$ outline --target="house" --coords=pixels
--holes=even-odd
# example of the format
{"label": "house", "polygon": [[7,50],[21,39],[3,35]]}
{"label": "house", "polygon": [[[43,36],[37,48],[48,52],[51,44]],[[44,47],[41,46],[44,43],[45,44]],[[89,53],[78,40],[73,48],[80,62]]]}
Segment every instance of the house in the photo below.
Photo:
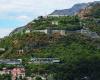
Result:
{"label": "house", "polygon": [[48,15],[48,17],[59,17],[61,15]]}
{"label": "house", "polygon": [[52,34],[57,33],[61,33],[59,34],[63,36],[66,35],[66,30],[52,30]]}
{"label": "house", "polygon": [[31,32],[32,31],[28,29],[24,32],[27,34]]}
{"label": "house", "polygon": [[0,62],[0,64],[4,64],[13,65],[17,65],[22,63],[22,59],[1,59]]}
{"label": "house", "polygon": [[18,79],[23,78],[21,79],[25,78],[25,68],[21,67],[18,67],[14,68],[11,70],[12,80],[16,80],[16,77]]}
{"label": "house", "polygon": [[21,79],[25,78],[25,68],[21,67],[17,67],[10,69],[4,68],[1,70],[0,71],[0,75],[4,75],[8,74],[12,75],[12,80],[16,80],[16,77],[18,79],[19,78],[23,78]]}
{"label": "house", "polygon": [[14,59],[10,60],[6,60],[6,62],[4,63],[9,64],[16,65],[17,64],[21,64],[22,63],[22,59]]}
{"label": "house", "polygon": [[19,49],[18,51],[17,49],[17,54],[19,54],[19,55],[24,53],[24,50],[23,49]]}
{"label": "house", "polygon": [[58,17],[69,16],[67,14],[49,14],[48,17]]}
{"label": "house", "polygon": [[46,29],[42,30],[34,30],[31,32],[39,32],[47,34],[48,32],[48,30]]}
{"label": "house", "polygon": [[26,80],[33,80],[33,78],[31,77],[26,77]]}
{"label": "house", "polygon": [[55,63],[59,63],[60,61],[60,59],[58,58],[32,58],[31,61],[31,63],[38,64],[48,64]]}
{"label": "house", "polygon": [[0,70],[0,75],[10,74],[11,73],[11,69],[3,68],[4,69]]}
{"label": "house", "polygon": [[0,48],[0,51],[5,51],[5,48]]}
{"label": "house", "polygon": [[52,21],[52,25],[58,25],[58,21]]}
{"label": "house", "polygon": [[43,80],[47,80],[46,77],[39,75],[36,76],[32,79],[34,80],[38,80],[36,78],[38,77],[42,79]]}

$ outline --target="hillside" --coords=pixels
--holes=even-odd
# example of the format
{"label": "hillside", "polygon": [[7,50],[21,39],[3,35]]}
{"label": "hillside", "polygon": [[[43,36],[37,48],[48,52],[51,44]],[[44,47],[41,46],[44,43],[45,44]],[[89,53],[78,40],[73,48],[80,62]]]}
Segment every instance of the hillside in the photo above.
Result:
{"label": "hillside", "polygon": [[79,17],[84,18],[89,18],[87,17],[92,18],[100,18],[100,13],[99,15],[100,11],[100,3],[94,4],[95,3],[91,3],[89,6],[84,9],[80,10],[79,14],[78,12]]}
{"label": "hillside", "polygon": [[76,4],[73,6],[71,7],[73,8],[59,10],[56,10],[49,15],[52,16],[60,16],[58,15],[63,16],[71,16],[75,15],[80,12],[80,10],[84,9],[91,5],[92,4],[96,5],[94,4],[99,3],[100,3],[100,1],[93,1],[95,2],[84,3]]}
{"label": "hillside", "polygon": [[[93,4],[93,3],[86,8],[81,10],[78,14],[79,15],[68,16],[64,16],[54,17],[50,16],[46,17],[41,16],[34,20],[29,23],[23,27],[15,29],[10,35],[4,38],[0,41],[0,48],[4,48],[6,50],[4,51],[0,51],[0,58],[3,59],[1,58],[8,59],[6,58],[15,59],[23,59],[23,63],[22,63],[27,70],[26,69],[26,74],[27,76],[31,76],[32,73],[37,73],[38,72],[42,74],[44,73],[53,74],[55,79],[53,80],[100,80],[100,35],[99,37],[100,31],[100,13],[99,15],[100,9],[100,4],[98,3]],[[28,64],[29,59],[33,57],[40,58],[59,58],[61,62],[58,64]],[[86,16],[84,19],[83,15],[87,15]],[[91,5],[91,9],[90,7]]]}
{"label": "hillside", "polygon": [[68,16],[74,15],[80,11],[80,10],[85,8],[89,5],[85,3],[80,3],[82,4],[75,4],[72,8],[68,9],[58,10],[56,10],[50,14],[50,16],[54,15],[58,15],[63,16],[63,15],[67,16],[70,15]]}
{"label": "hillside", "polygon": [[89,27],[92,31],[96,31],[99,35],[100,31],[100,13],[99,15],[100,11],[100,3],[92,4],[94,3],[90,4],[91,5],[86,8],[81,10],[78,14],[78,15],[86,26]]}

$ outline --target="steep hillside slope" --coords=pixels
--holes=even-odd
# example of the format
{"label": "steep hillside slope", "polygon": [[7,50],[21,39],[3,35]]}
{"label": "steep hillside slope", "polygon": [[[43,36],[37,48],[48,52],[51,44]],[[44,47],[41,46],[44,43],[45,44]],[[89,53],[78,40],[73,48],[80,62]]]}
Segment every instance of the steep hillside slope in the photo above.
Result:
{"label": "steep hillside slope", "polygon": [[61,16],[66,15],[64,16],[73,15],[77,13],[82,9],[86,8],[88,5],[89,4],[83,3],[79,4],[75,4],[72,8],[68,9],[60,10],[56,10],[49,15],[57,15]]}
{"label": "steep hillside slope", "polygon": [[90,5],[84,9],[81,10],[78,14],[79,17],[84,18],[100,18],[100,13],[99,15],[100,11],[100,3],[94,3],[96,4],[92,3]]}

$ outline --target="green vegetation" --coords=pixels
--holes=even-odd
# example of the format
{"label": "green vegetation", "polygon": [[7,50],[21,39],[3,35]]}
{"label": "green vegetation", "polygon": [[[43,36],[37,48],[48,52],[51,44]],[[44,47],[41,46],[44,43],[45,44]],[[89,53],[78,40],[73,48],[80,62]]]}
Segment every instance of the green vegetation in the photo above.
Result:
{"label": "green vegetation", "polygon": [[6,74],[8,75],[0,75],[0,80],[12,80],[11,77],[11,75]]}
{"label": "green vegetation", "polygon": [[[80,29],[81,28],[79,24],[79,20],[78,16],[67,16],[63,17],[46,17],[48,18],[39,17],[38,20],[36,20],[32,21],[36,23],[32,23],[32,22],[28,24],[29,28],[31,26],[32,29],[44,29],[50,27],[54,28],[63,29],[71,30]],[[56,22],[59,24],[52,24],[52,22]],[[38,26],[38,27],[37,28],[37,26]]]}

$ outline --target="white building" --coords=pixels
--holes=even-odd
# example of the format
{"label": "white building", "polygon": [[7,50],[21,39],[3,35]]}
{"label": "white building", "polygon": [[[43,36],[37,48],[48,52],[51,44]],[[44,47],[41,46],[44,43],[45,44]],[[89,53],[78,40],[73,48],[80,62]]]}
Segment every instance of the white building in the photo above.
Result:
{"label": "white building", "polygon": [[62,36],[66,35],[66,30],[55,30],[49,29],[46,29],[42,30],[33,30],[33,32],[40,32],[50,35],[56,33],[60,33],[60,35],[64,35]]}
{"label": "white building", "polygon": [[52,25],[58,25],[58,21],[52,21]]}
{"label": "white building", "polygon": [[60,61],[60,59],[58,58],[32,58],[31,61],[32,63],[37,64],[46,64],[55,63],[59,63]]}
{"label": "white building", "polygon": [[31,32],[41,32],[47,34],[48,34],[48,30],[46,29],[42,30],[34,30]]}
{"label": "white building", "polygon": [[31,31],[29,29],[24,32],[27,34],[31,32]]}
{"label": "white building", "polygon": [[0,51],[5,51],[5,48],[0,48]]}
{"label": "white building", "polygon": [[11,70],[6,68],[2,68],[4,69],[0,70],[0,75],[10,74]]}
{"label": "white building", "polygon": [[22,59],[1,59],[0,62],[0,64],[10,64],[8,65],[12,64],[10,65],[21,64],[22,63]]}
{"label": "white building", "polygon": [[48,15],[48,17],[62,17],[60,16],[64,17],[62,16],[67,16],[69,15],[64,15],[54,14],[50,14],[52,15]]}

